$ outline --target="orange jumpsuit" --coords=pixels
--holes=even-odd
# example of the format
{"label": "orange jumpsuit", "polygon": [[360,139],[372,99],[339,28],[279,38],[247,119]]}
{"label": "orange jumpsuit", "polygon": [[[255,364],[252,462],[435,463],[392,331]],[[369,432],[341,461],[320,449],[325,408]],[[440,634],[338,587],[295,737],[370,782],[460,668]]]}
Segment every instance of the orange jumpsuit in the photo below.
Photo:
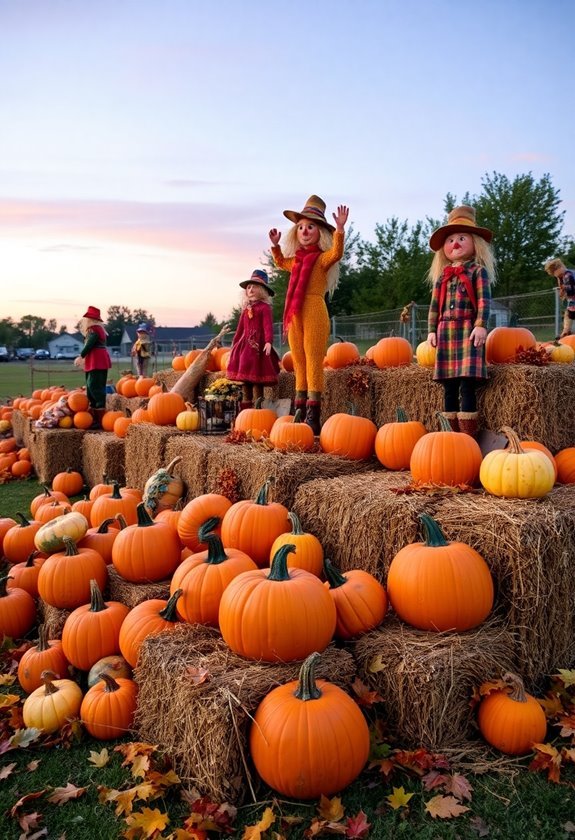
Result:
{"label": "orange jumpsuit", "polygon": [[[342,258],[344,247],[344,233],[336,230],[333,235],[332,247],[318,256],[309,278],[302,310],[293,316],[288,331],[288,339],[293,361],[295,376],[295,391],[322,393],[324,381],[323,363],[329,337],[330,325],[325,299],[327,288],[327,271]],[[272,256],[277,267],[283,270],[291,271],[296,257],[285,258],[279,245],[272,247]]]}

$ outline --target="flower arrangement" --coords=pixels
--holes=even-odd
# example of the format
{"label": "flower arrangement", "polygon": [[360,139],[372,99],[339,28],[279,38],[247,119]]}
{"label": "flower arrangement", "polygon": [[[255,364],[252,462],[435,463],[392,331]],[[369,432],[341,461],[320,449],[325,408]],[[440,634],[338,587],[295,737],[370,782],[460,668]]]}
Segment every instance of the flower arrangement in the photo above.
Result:
{"label": "flower arrangement", "polygon": [[221,377],[212,382],[209,387],[205,389],[204,396],[206,400],[225,400],[223,399],[238,400],[241,396],[241,382],[230,380],[224,377]]}

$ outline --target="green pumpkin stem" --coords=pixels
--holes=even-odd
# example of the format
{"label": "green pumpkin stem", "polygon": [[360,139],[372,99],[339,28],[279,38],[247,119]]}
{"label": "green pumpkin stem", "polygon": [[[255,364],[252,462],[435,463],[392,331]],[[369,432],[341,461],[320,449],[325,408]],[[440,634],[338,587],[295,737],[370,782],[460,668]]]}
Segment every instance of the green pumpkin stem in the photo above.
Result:
{"label": "green pumpkin stem", "polygon": [[208,555],[205,562],[210,565],[218,565],[227,560],[228,558],[220,536],[216,533],[212,532],[207,534],[203,540],[208,544]]}
{"label": "green pumpkin stem", "polygon": [[396,410],[396,421],[399,422],[408,422],[408,418],[406,413],[404,409],[401,407],[397,407]]}
{"label": "green pumpkin stem", "polygon": [[153,520],[149,514],[147,510],[144,502],[140,502],[137,506],[137,523],[138,527],[149,527],[155,524]]}
{"label": "green pumpkin stem", "polygon": [[293,544],[284,544],[278,549],[273,558],[272,561],[269,575],[267,577],[268,580],[279,581],[285,581],[290,579],[289,570],[287,564],[287,558],[290,553],[295,553],[297,547]]}
{"label": "green pumpkin stem", "polygon": [[333,565],[328,558],[324,558],[323,565],[325,577],[329,584],[329,589],[335,589],[347,583],[347,579],[337,567]]}
{"label": "green pumpkin stem", "polygon": [[300,408],[297,408],[295,412],[293,419],[293,423],[301,423],[302,421],[302,412]]}
{"label": "green pumpkin stem", "polygon": [[508,438],[509,444],[507,451],[514,454],[523,454],[526,452],[521,445],[519,438],[517,434],[512,428],[507,426],[503,426],[500,431]]}
{"label": "green pumpkin stem", "polygon": [[301,536],[305,534],[304,533],[301,523],[300,519],[294,511],[288,512],[288,517],[292,524],[292,534]]}
{"label": "green pumpkin stem", "polygon": [[178,600],[184,591],[180,587],[171,595],[164,608],[158,613],[164,620],[176,623],[179,619],[176,608]]}
{"label": "green pumpkin stem", "polygon": [[109,530],[110,525],[116,522],[117,517],[112,517],[104,520],[100,525],[97,530],[97,534],[107,534]]}
{"label": "green pumpkin stem", "polygon": [[22,527],[26,527],[30,525],[30,522],[25,515],[19,512],[18,511],[15,515],[16,519],[20,520],[20,526]]}
{"label": "green pumpkin stem", "polygon": [[210,517],[201,525],[198,531],[198,535],[200,542],[206,542],[208,536],[217,528],[221,521],[221,517]]}
{"label": "green pumpkin stem", "polygon": [[422,523],[424,531],[426,545],[430,547],[437,547],[446,546],[450,543],[445,537],[437,521],[427,514],[423,513],[418,516]]}
{"label": "green pumpkin stem", "polygon": [[315,679],[315,667],[321,656],[317,651],[308,656],[301,666],[298,683],[298,687],[294,693],[295,698],[304,701],[318,699],[322,696],[322,692],[317,685]]}
{"label": "green pumpkin stem", "polygon": [[442,412],[436,412],[436,416],[438,420],[439,424],[439,431],[446,432],[454,432],[448,420]]}
{"label": "green pumpkin stem", "polygon": [[108,608],[104,601],[102,593],[95,579],[90,579],[90,607],[89,612],[99,612]]}
{"label": "green pumpkin stem", "polygon": [[259,505],[268,505],[268,497],[270,485],[273,479],[269,478],[260,489],[256,498],[255,503]]}
{"label": "green pumpkin stem", "polygon": [[523,703],[527,702],[527,698],[523,682],[520,676],[512,672],[507,672],[502,676],[503,681],[510,686],[511,690],[508,697],[517,702]]}
{"label": "green pumpkin stem", "polygon": [[64,535],[62,538],[65,548],[65,555],[69,557],[72,556],[77,556],[79,553],[75,542],[69,535]]}

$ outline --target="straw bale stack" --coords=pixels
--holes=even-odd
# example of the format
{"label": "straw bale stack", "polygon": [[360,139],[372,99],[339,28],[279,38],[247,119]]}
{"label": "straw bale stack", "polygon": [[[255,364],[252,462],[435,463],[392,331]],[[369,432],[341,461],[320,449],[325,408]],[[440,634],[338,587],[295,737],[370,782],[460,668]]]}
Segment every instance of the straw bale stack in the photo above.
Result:
{"label": "straw bale stack", "polygon": [[214,488],[223,469],[234,470],[239,479],[238,490],[242,498],[254,498],[266,480],[273,478],[271,493],[273,501],[283,503],[288,509],[292,507],[297,487],[320,477],[325,479],[335,476],[340,476],[366,472],[376,468],[373,461],[354,461],[319,452],[305,453],[283,453],[268,450],[258,443],[250,443],[238,445],[227,443],[223,440],[220,446],[210,449],[207,456],[206,487]]}
{"label": "straw bale stack", "polygon": [[138,408],[147,407],[148,401],[148,397],[134,397],[128,398],[120,394],[115,393],[106,395],[106,409],[109,411],[121,411],[125,413],[132,413]]}
{"label": "straw bale stack", "polygon": [[208,486],[208,455],[212,450],[220,448],[223,444],[221,437],[210,435],[201,435],[197,433],[192,433],[168,438],[165,450],[165,459],[168,464],[179,455],[182,459],[177,468],[177,473],[182,479],[186,488],[186,494],[183,500],[184,504],[199,495],[209,492],[214,492],[213,488]]}
{"label": "straw bale stack", "polygon": [[142,583],[133,583],[122,578],[116,570],[113,565],[108,565],[108,586],[109,596],[108,600],[117,601],[127,606],[131,609],[144,601],[154,599],[168,599],[170,594],[170,580],[158,582]]}
{"label": "straw bale stack", "polygon": [[[156,744],[169,755],[185,787],[193,788],[217,802],[228,801],[238,803],[250,796],[256,801],[256,779],[248,757],[248,736],[251,717],[264,696],[276,686],[297,678],[302,663],[274,664],[247,661],[229,651],[217,630],[199,625],[179,624],[172,630],[143,640],[135,673],[139,688],[135,728],[141,738]],[[330,646],[322,655],[316,670],[317,677],[329,680],[344,688],[354,680],[355,664],[349,652]]]}
{"label": "straw bale stack", "polygon": [[39,619],[38,623],[44,623],[49,641],[50,640],[61,639],[64,625],[67,618],[70,614],[70,610],[61,609],[48,604],[42,598],[38,598],[37,606]]}
{"label": "straw bale stack", "polygon": [[174,426],[160,426],[148,423],[130,424],[125,440],[125,459],[126,485],[143,490],[147,479],[159,468],[167,465],[168,461],[165,453],[167,442],[171,437],[185,435]]}
{"label": "straw bale stack", "polygon": [[24,415],[20,410],[14,409],[11,419],[13,434],[19,446],[27,446],[26,439],[29,435],[30,431],[30,423],[29,418]]}
{"label": "straw bale stack", "polygon": [[169,391],[176,383],[182,375],[182,371],[175,371],[170,368],[154,373],[154,377],[159,384],[164,384]]}
{"label": "straw bale stack", "polygon": [[372,419],[378,427],[396,420],[396,409],[402,407],[410,420],[419,420],[430,431],[435,431],[437,427],[436,412],[443,409],[443,387],[432,380],[432,370],[416,364],[406,366],[396,367],[373,371],[373,412]]}
{"label": "straw bale stack", "polygon": [[125,440],[109,432],[91,432],[84,436],[82,443],[82,472],[87,486],[92,487],[99,483],[104,475],[109,482],[116,481],[121,485],[125,485]]}
{"label": "straw bale stack", "polygon": [[426,747],[432,750],[469,746],[475,730],[470,703],[473,690],[485,681],[499,678],[506,671],[515,668],[512,635],[499,624],[493,621],[467,633],[429,633],[408,627],[389,615],[380,627],[361,637],[353,646],[359,678],[383,697],[383,716],[402,747]]}
{"label": "straw bale stack", "polygon": [[56,474],[70,468],[82,472],[82,442],[85,432],[77,429],[57,429],[35,429],[28,443],[31,455],[31,459],[39,481],[43,484],[50,483]]}
{"label": "straw bale stack", "polygon": [[322,423],[330,416],[337,413],[349,413],[352,404],[356,415],[372,419],[374,412],[374,382],[378,372],[373,366],[364,366],[354,365],[341,369],[328,369],[324,370],[325,382],[325,388],[322,403]]}

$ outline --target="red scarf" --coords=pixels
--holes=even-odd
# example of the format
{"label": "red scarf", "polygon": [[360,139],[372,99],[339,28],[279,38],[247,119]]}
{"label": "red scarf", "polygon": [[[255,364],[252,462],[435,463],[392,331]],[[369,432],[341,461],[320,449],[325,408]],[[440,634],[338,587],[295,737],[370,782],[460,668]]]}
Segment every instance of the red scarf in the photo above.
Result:
{"label": "red scarf", "polygon": [[322,252],[318,245],[308,249],[300,249],[296,251],[294,264],[291,272],[285,300],[283,324],[284,335],[287,335],[292,318],[301,311],[305,297],[308,283],[314,266],[317,259]]}
{"label": "red scarf", "polygon": [[462,282],[466,289],[467,294],[475,310],[477,310],[477,300],[475,290],[466,270],[463,265],[454,266],[449,264],[444,270],[441,279],[441,283],[439,291],[438,310],[439,316],[441,317],[447,293],[447,284],[455,277]]}

